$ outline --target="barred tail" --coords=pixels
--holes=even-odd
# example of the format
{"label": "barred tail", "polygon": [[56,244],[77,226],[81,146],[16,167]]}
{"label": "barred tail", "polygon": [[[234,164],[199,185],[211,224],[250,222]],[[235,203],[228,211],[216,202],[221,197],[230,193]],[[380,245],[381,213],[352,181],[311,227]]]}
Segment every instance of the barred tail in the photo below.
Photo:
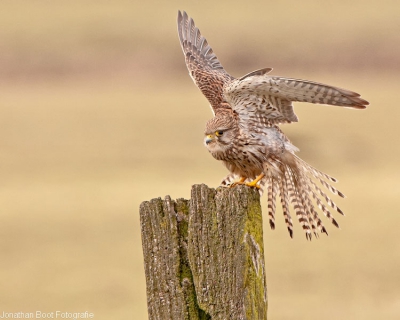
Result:
{"label": "barred tail", "polygon": [[280,170],[270,170],[265,177],[260,183],[260,193],[266,188],[268,195],[268,212],[271,228],[275,229],[275,204],[278,191],[286,224],[291,238],[293,235],[293,227],[289,209],[290,205],[293,209],[296,216],[305,233],[308,240],[311,240],[313,234],[318,238],[318,232],[328,234],[318,214],[318,208],[336,227],[340,227],[331,213],[332,209],[343,215],[342,211],[331,199],[322,188],[324,188],[341,197],[345,196],[329,183],[337,181],[328,175],[317,170],[293,154],[292,157],[290,164],[281,162],[274,166]]}
{"label": "barred tail", "polygon": [[[293,224],[290,212],[291,207],[305,233],[307,239],[311,240],[313,235],[317,238],[319,233],[324,233],[328,235],[327,231],[320,218],[318,212],[322,212],[331,222],[334,226],[339,227],[331,212],[333,210],[344,216],[343,212],[329,196],[324,189],[328,190],[334,194],[344,198],[344,194],[331,185],[331,182],[336,182],[336,179],[316,169],[292,153],[288,153],[285,162],[274,159],[274,163],[267,167],[264,178],[258,183],[260,196],[265,190],[267,193],[267,203],[269,222],[271,229],[275,229],[276,198],[279,196],[284,218],[290,237],[293,237]],[[226,186],[230,185],[238,178],[234,174],[230,174],[222,181],[221,185]],[[245,182],[249,182],[252,180],[247,178]]]}

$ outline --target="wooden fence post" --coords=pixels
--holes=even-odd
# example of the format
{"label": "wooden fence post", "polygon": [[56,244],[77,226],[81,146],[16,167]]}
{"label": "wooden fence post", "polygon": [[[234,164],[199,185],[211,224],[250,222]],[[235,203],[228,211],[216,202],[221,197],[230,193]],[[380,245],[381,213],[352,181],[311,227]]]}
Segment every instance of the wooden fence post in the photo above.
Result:
{"label": "wooden fence post", "polygon": [[140,217],[145,269],[149,319],[172,319],[176,320],[211,319],[230,319],[263,320],[267,319],[267,298],[263,242],[262,217],[258,191],[242,185],[231,188],[210,189],[205,185],[193,185],[190,200],[179,199],[175,201],[168,196],[164,200],[160,198],[143,202],[140,206]]}

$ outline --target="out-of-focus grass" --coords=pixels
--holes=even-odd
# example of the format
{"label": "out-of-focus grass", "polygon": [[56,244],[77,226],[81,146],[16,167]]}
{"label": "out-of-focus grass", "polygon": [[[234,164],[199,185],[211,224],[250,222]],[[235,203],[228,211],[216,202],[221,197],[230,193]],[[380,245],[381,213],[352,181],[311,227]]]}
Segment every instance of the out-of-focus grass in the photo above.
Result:
{"label": "out-of-focus grass", "polygon": [[289,239],[281,216],[273,233],[264,225],[269,298],[269,316],[274,319],[397,319],[400,314],[399,274],[400,254],[397,227],[400,221],[396,204],[400,195],[398,162],[400,151],[397,141],[400,112],[395,104],[397,100],[399,43],[397,39],[398,7],[395,1],[382,1],[377,11],[375,1],[325,3],[309,0],[243,4],[205,1],[188,3],[180,1],[151,4],[126,1],[102,2],[95,1],[59,3],[43,1],[2,3],[0,13],[1,84],[0,107],[0,274],[3,280],[0,298],[5,312],[42,310],[91,311],[97,319],[145,319],[147,315],[138,208],[141,201],[168,194],[174,198],[189,197],[191,184],[203,182],[216,187],[227,171],[212,158],[202,145],[204,123],[211,115],[206,101],[187,76],[175,29],[176,9],[186,9],[207,37],[225,67],[237,76],[264,66],[275,67],[274,74],[310,79],[344,87],[361,93],[372,105],[364,112],[296,103],[300,123],[281,127],[301,150],[299,155],[313,165],[339,179],[338,186],[349,198],[338,201],[348,216],[338,218],[342,231],[336,230],[326,222],[330,236],[308,244],[297,226],[294,240]]}
{"label": "out-of-focus grass", "polygon": [[252,68],[272,66],[284,72],[311,71],[323,68],[324,73],[331,73],[341,69],[354,68],[369,70],[375,68],[390,70],[398,65],[398,53],[400,49],[398,38],[398,4],[397,0],[375,1],[350,1],[340,0],[330,3],[307,0],[300,2],[289,0],[271,2],[253,1],[249,5],[207,0],[199,2],[173,1],[146,4],[141,1],[85,1],[52,2],[46,1],[29,2],[18,0],[1,3],[0,14],[0,47],[2,54],[0,61],[1,77],[7,76],[16,77],[45,74],[64,76],[72,72],[78,74],[112,72],[116,70],[141,71],[140,77],[154,77],[154,73],[172,72],[183,65],[176,33],[176,14],[178,9],[187,10],[207,37],[223,63],[233,72],[243,72],[242,68]]}

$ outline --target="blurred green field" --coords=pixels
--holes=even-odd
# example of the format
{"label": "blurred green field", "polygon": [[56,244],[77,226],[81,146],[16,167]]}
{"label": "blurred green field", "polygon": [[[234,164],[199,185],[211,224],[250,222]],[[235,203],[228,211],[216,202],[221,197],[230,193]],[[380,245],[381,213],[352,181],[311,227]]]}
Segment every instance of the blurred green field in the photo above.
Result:
{"label": "blurred green field", "polygon": [[170,1],[161,3],[137,1],[75,1],[54,2],[42,1],[5,1],[0,4],[0,186],[0,312],[27,312],[44,311],[93,312],[96,319],[147,319],[147,308],[138,209],[141,201],[169,194],[172,198],[189,197],[191,184],[204,183],[216,187],[227,171],[208,154],[202,144],[204,124],[211,116],[208,104],[188,76],[177,38],[175,21],[178,9],[185,10],[193,17],[227,70],[236,76],[264,67],[274,67],[273,74],[319,81],[357,91],[372,104],[366,111],[359,111],[297,103],[296,110],[300,123],[281,127],[301,150],[298,156],[340,180],[338,186],[348,197],[338,202],[347,215],[338,219],[341,231],[327,224],[329,236],[309,243],[296,225],[294,239],[290,241],[280,216],[275,231],[269,230],[267,219],[264,229],[270,319],[400,319],[400,250],[399,227],[400,172],[398,168],[400,149],[398,141],[400,110],[396,104],[399,85],[400,48],[399,1],[293,1],[236,3],[225,1]]}

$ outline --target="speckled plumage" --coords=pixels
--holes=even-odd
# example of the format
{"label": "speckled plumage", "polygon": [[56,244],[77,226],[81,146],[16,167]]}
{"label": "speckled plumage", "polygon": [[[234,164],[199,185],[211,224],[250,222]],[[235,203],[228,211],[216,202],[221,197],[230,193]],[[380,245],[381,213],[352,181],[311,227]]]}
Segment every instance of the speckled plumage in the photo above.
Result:
{"label": "speckled plumage", "polygon": [[248,183],[260,176],[260,180],[257,185],[261,194],[265,188],[268,194],[268,214],[271,228],[275,229],[276,198],[279,196],[286,224],[291,237],[294,233],[290,209],[290,204],[306,234],[307,239],[311,239],[311,234],[327,233],[316,210],[315,204],[334,225],[338,226],[327,206],[342,214],[344,214],[322,189],[319,185],[342,197],[344,195],[329,183],[337,181],[309,165],[295,155],[297,149],[277,126],[281,124],[299,121],[293,110],[292,102],[297,101],[333,105],[361,109],[365,108],[368,103],[355,92],[311,81],[270,76],[271,68],[257,70],[237,79],[227,73],[191,18],[185,13],[178,12],[178,33],[189,74],[210,103],[214,117],[206,123],[205,142],[207,148],[214,158],[223,162],[231,173],[222,181],[222,185],[232,185],[238,180],[242,183]]}

